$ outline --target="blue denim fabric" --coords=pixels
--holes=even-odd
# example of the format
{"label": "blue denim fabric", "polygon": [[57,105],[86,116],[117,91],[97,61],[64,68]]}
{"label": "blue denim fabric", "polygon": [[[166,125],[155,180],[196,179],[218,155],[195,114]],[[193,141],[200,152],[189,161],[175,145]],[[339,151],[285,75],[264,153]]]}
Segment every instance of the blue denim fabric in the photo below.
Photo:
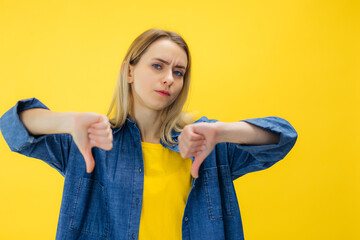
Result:
{"label": "blue denim fabric", "polygon": [[[144,170],[140,133],[136,123],[129,119],[119,128],[113,129],[113,149],[108,151],[97,148],[91,148],[96,164],[93,173],[87,173],[84,160],[70,134],[54,134],[35,136],[29,134],[17,115],[21,111],[32,108],[40,108],[49,109],[35,97],[19,101],[0,118],[0,127],[4,138],[12,151],[34,158],[41,159],[59,172],[65,177],[63,194],[58,224],[56,239],[61,240],[101,240],[107,239],[126,240],[133,240],[138,238],[142,199],[144,175]],[[242,120],[280,134],[280,141],[276,144],[254,146],[234,143],[219,143],[202,164],[199,171],[199,177],[195,179],[186,203],[182,224],[182,239],[231,240],[240,240],[244,239],[240,212],[233,181],[244,174],[265,169],[284,158],[294,145],[297,139],[297,133],[290,123],[280,117],[266,117]],[[168,146],[161,142],[161,145],[179,153],[178,145]],[[213,122],[217,120],[202,117],[195,122]],[[180,132],[173,132],[172,136],[176,142]]]}

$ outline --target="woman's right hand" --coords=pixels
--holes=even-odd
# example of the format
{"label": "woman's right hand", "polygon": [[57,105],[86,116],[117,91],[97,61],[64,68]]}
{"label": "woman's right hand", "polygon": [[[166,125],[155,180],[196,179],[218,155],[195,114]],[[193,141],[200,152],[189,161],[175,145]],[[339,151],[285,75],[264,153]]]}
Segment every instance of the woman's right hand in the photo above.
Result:
{"label": "woman's right hand", "polygon": [[95,162],[91,150],[92,147],[96,147],[101,148],[105,150],[111,150],[113,146],[113,136],[112,131],[108,117],[104,115],[88,112],[83,113],[75,113],[73,118],[73,122],[71,134],[73,138],[76,145],[83,156],[85,161],[87,173],[91,173],[95,166]]}

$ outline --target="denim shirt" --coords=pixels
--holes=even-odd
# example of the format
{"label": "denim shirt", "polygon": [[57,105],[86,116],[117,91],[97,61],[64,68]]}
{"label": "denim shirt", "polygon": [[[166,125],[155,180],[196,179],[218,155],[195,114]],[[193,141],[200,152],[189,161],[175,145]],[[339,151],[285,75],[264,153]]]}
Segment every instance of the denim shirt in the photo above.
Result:
{"label": "denim shirt", "polygon": [[[138,239],[142,200],[144,177],[144,168],[140,132],[136,123],[129,119],[120,127],[113,129],[113,148],[108,151],[95,147],[91,149],[96,163],[93,173],[87,173],[84,159],[74,142],[70,134],[54,134],[31,136],[20,120],[18,113],[31,108],[40,108],[49,109],[35,97],[18,101],[15,106],[8,110],[0,119],[0,127],[4,138],[11,150],[29,157],[41,159],[65,177],[61,206],[56,235],[56,240],[103,240],[107,239],[126,240]],[[285,157],[293,147],[297,139],[297,133],[290,123],[282,118],[272,116],[268,117],[242,120],[273,132],[280,133],[280,140],[277,144],[261,145],[249,145],[225,142],[216,144],[214,149],[200,166],[198,179],[194,179],[192,187],[186,202],[182,223],[182,240],[197,240],[201,239],[212,240],[240,240],[244,239],[243,229],[239,207],[233,181],[247,173],[266,169]],[[204,116],[195,122],[213,122],[218,121]],[[178,144],[170,146],[166,145],[161,141],[163,146],[179,153]],[[176,143],[181,132],[173,131],[172,136]]]}

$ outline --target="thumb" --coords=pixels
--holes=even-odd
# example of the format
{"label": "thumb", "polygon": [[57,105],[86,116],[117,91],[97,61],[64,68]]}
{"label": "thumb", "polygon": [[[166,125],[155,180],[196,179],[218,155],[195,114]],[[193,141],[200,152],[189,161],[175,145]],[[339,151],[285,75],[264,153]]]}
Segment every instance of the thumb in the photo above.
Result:
{"label": "thumb", "polygon": [[193,177],[194,178],[198,178],[198,173],[200,166],[201,165],[203,156],[199,155],[201,156],[195,156],[194,162],[193,163],[191,167],[191,174]]}
{"label": "thumb", "polygon": [[82,154],[85,160],[86,168],[87,173],[91,173],[93,170],[95,166],[95,161],[92,155],[91,148],[89,148],[85,150],[84,151]]}

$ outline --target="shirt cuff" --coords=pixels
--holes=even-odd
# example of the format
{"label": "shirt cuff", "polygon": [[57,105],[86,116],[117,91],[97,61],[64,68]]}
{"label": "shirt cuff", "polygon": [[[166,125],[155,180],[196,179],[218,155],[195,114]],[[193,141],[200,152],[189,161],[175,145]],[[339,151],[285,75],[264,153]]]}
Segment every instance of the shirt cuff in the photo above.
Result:
{"label": "shirt cuff", "polygon": [[19,117],[19,112],[34,108],[41,108],[51,110],[36,98],[27,98],[29,99],[24,99],[17,102],[16,105],[9,109],[0,119],[0,128],[3,136],[7,143],[9,147],[12,151],[21,151],[21,149],[25,147],[29,144],[39,140],[43,137],[45,137],[45,135],[34,136],[29,133],[21,121]]}

